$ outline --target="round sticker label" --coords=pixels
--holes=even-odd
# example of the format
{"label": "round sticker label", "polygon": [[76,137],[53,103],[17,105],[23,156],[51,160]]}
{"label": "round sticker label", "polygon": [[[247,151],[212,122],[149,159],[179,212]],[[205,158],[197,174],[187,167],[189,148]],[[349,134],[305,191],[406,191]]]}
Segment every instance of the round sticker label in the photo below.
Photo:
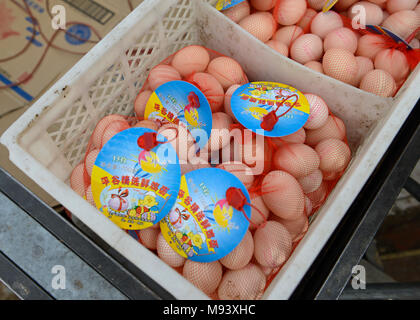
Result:
{"label": "round sticker label", "polygon": [[184,125],[192,135],[196,142],[197,151],[203,148],[206,144],[210,136],[212,127],[212,114],[210,105],[204,94],[195,86],[187,82],[178,80],[168,82],[158,87],[152,94],[148,101],[146,106],[144,118],[166,122]]}
{"label": "round sticker label", "polygon": [[210,262],[218,260],[230,253],[241,242],[248,228],[251,215],[251,208],[247,205],[243,206],[244,212],[237,210],[230,205],[226,199],[226,192],[231,187],[240,189],[250,204],[249,193],[240,180],[230,173],[221,169],[213,168],[203,168],[188,173],[181,177],[181,186],[176,203],[169,214],[162,220],[160,225],[162,234],[171,247],[183,257],[199,262]]}
{"label": "round sticker label", "polygon": [[155,131],[145,128],[132,128],[123,131],[111,138],[100,151],[92,171],[91,182],[93,198],[98,209],[106,216],[123,229],[128,230],[138,230],[148,228],[159,222],[168,214],[175,202],[179,191],[181,174],[179,160],[176,153],[171,144],[166,143],[166,138],[160,135],[156,136],[157,146],[148,150],[142,149],[140,141],[145,133],[156,133]]}
{"label": "round sticker label", "polygon": [[308,120],[310,113],[310,106],[305,96],[298,90],[288,85],[272,82],[253,82],[242,86],[235,91],[231,99],[231,108],[236,118],[242,125],[256,133],[271,137],[281,137],[289,135],[301,129]]}

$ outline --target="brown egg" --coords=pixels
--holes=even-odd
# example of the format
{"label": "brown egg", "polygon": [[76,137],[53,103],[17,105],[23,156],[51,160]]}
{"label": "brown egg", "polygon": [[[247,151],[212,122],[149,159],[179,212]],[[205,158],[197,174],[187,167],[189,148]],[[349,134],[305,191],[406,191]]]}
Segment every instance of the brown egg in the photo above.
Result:
{"label": "brown egg", "polygon": [[263,266],[273,268],[281,266],[290,256],[292,248],[292,239],[291,235],[284,225],[272,220],[267,222],[265,226],[256,230],[254,236],[254,255],[259,264]]}
{"label": "brown egg", "polygon": [[303,213],[304,209],[304,196],[302,188],[296,179],[288,173],[283,171],[278,170],[276,171],[272,171],[264,177],[262,184],[262,191],[264,203],[273,213],[285,219],[294,219]]}
{"label": "brown egg", "polygon": [[296,178],[301,178],[310,174],[314,172],[319,167],[320,163],[320,159],[315,150],[308,146],[304,144],[290,144],[280,148],[275,152],[273,159],[273,164],[276,169],[288,172]]}
{"label": "brown egg", "polygon": [[212,60],[209,64],[207,72],[214,76],[219,82],[222,86],[225,91],[231,86],[235,84],[247,84],[248,80],[241,67],[238,62],[231,58],[227,57],[219,57]]}
{"label": "brown egg", "polygon": [[180,50],[175,54],[172,60],[171,64],[179,73],[183,78],[197,72],[204,72],[206,69],[210,61],[210,57],[208,51],[204,47],[195,45],[191,45]]}
{"label": "brown egg", "polygon": [[187,260],[184,265],[183,270],[183,276],[198,288],[208,295],[216,291],[221,281],[223,273],[222,267],[219,261],[215,261],[208,263],[204,263],[196,262],[191,260]]}
{"label": "brown egg", "polygon": [[267,42],[270,38],[271,39],[276,30],[276,23],[271,13],[265,12],[258,12],[250,15],[246,17],[239,22],[239,25],[258,39],[263,42]]}
{"label": "brown egg", "polygon": [[236,270],[244,268],[251,260],[253,256],[254,252],[254,243],[253,238],[249,229],[242,240],[234,250],[220,260],[220,263],[227,268],[231,270]]}
{"label": "brown egg", "polygon": [[230,270],[225,273],[218,289],[218,297],[222,300],[257,300],[262,297],[266,284],[266,277],[259,267],[251,263],[241,269],[237,270]]}

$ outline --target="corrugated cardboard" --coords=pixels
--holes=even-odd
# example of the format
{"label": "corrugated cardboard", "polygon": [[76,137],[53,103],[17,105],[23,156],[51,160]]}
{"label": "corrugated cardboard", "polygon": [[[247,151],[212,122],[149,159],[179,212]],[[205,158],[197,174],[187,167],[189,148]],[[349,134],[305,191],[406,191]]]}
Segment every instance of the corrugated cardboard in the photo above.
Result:
{"label": "corrugated cardboard", "polygon": [[[51,19],[46,5],[49,4],[49,12],[56,5],[62,5],[66,9],[67,31],[76,32],[79,38],[75,38],[60,31],[53,44],[64,49],[82,53],[86,53],[96,43],[84,42],[79,39],[99,40],[92,30],[96,30],[102,39],[119,22],[130,12],[129,2],[125,0],[50,0],[48,4],[46,0],[0,0],[0,87],[15,82],[27,76],[36,65],[46,48],[48,43],[35,28],[35,34],[27,50],[19,56],[7,61],[1,60],[14,55],[23,49],[33,37],[34,25],[26,9],[24,1],[30,8],[46,38],[50,39],[56,31],[52,28]],[[39,97],[58,79],[65,74],[84,54],[71,54],[54,48],[50,48],[36,73],[25,83],[16,87],[4,89],[0,89],[0,135]],[[1,145],[0,150],[0,166],[4,168],[50,205],[56,205],[55,201],[29,179],[8,160],[7,150]],[[133,6],[140,4],[143,0],[130,0]],[[76,22],[80,25],[72,27],[70,22]],[[79,24],[89,25],[89,28]]]}

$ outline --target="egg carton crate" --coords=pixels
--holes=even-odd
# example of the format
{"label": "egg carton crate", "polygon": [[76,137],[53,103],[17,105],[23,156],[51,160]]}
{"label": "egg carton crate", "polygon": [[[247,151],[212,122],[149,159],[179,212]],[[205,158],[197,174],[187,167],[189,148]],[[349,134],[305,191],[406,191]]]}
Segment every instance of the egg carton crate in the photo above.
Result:
{"label": "egg carton crate", "polygon": [[412,74],[394,98],[382,98],[313,71],[279,54],[255,38],[214,8],[215,0],[145,0],[25,112],[2,136],[0,142],[8,148],[11,161],[71,212],[79,221],[163,287],[177,299],[209,299],[206,295],[113,223],[72,190],[69,185],[69,177],[73,168],[82,160],[91,134],[96,124],[103,116],[113,113],[132,116],[134,99],[145,81],[151,68],[176,51],[191,44],[199,44],[236,59],[242,66],[251,81],[274,81],[291,85],[304,92],[314,93],[324,98],[333,113],[343,119],[346,125],[353,158],[346,172],[312,221],[307,233],[265,292],[263,299],[288,299],[339,223],[378,163],[419,98],[420,76],[418,67]]}

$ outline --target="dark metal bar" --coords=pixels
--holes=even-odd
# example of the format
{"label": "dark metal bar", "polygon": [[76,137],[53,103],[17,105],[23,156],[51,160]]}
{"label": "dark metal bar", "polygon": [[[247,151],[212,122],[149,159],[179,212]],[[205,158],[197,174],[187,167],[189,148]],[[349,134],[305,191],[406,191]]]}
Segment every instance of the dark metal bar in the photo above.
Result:
{"label": "dark metal bar", "polygon": [[416,181],[413,178],[409,177],[406,182],[404,186],[404,189],[410,193],[416,200],[420,202],[420,184]]}
{"label": "dark metal bar", "polygon": [[418,102],[411,114],[402,127],[374,172],[371,176],[322,251],[319,255],[292,296],[292,299],[337,299],[350,279],[353,266],[358,264],[378,230],[420,157],[420,102]]}
{"label": "dark metal bar", "polygon": [[143,272],[111,248],[106,248],[106,252],[67,221],[44,203],[26,188],[17,181],[9,174],[0,168],[0,192],[2,192],[58,239],[126,296],[131,299],[175,299],[171,295]]}
{"label": "dark metal bar", "polygon": [[345,289],[340,297],[340,300],[420,300],[420,283],[376,283],[372,284],[368,284],[365,290],[355,290],[349,286]]}
{"label": "dark metal bar", "polygon": [[40,300],[53,300],[53,297],[51,296],[41,287],[1,252],[0,253],[0,267],[1,281],[12,291],[21,299]]}

